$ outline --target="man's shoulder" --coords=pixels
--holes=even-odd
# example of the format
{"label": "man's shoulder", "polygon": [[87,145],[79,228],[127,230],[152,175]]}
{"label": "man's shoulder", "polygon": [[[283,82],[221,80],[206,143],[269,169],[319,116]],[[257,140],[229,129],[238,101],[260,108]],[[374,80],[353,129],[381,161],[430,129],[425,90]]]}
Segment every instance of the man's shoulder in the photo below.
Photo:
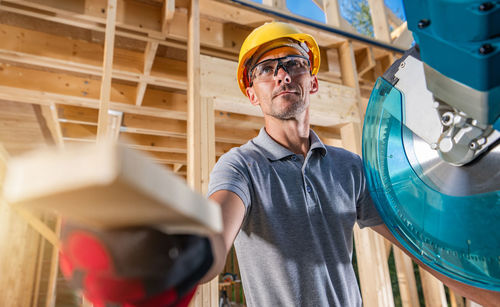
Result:
{"label": "man's shoulder", "polygon": [[347,150],[343,148],[331,146],[329,145],[325,145],[328,154],[327,155],[328,157],[337,161],[351,161],[356,162],[360,161],[360,157],[357,154]]}
{"label": "man's shoulder", "polygon": [[220,157],[219,161],[224,162],[230,162],[234,163],[243,162],[251,160],[257,160],[263,157],[261,149],[254,143],[253,139],[240,146],[234,147],[225,153]]}

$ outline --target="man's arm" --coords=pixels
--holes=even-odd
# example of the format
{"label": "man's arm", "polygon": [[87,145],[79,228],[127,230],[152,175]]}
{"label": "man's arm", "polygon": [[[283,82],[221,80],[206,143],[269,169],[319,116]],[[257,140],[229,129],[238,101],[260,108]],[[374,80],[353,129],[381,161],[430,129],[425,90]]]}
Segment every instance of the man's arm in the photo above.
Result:
{"label": "man's arm", "polygon": [[225,190],[219,190],[211,195],[209,198],[214,201],[220,203],[223,221],[223,229],[222,233],[214,235],[209,238],[211,242],[212,250],[214,258],[214,263],[210,269],[200,282],[204,283],[209,281],[216,277],[223,269],[225,264],[227,255],[241,226],[245,213],[245,207],[242,200],[233,192]]}
{"label": "man's arm", "polygon": [[438,279],[450,288],[456,293],[464,297],[466,297],[486,307],[493,306],[500,306],[500,292],[487,290],[467,285],[443,275],[422,263],[421,261],[416,258],[400,244],[396,238],[394,237],[385,224],[374,226],[370,228],[377,232],[392,243],[396,245],[408,255],[419,265]]}

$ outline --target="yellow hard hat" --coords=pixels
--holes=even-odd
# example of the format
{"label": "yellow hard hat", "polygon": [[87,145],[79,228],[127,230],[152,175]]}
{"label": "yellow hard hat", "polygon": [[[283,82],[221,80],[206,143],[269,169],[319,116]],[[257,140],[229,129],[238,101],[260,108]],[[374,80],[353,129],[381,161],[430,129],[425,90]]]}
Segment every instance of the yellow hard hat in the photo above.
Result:
{"label": "yellow hard hat", "polygon": [[311,64],[311,72],[314,76],[318,72],[320,64],[320,53],[318,45],[314,38],[307,34],[301,32],[293,25],[281,22],[269,22],[253,30],[244,41],[240,50],[237,74],[237,79],[241,90],[246,96],[246,88],[249,84],[247,68],[247,62],[261,46],[272,41],[280,39],[290,38],[300,43],[305,44],[308,48],[307,54],[308,53]]}

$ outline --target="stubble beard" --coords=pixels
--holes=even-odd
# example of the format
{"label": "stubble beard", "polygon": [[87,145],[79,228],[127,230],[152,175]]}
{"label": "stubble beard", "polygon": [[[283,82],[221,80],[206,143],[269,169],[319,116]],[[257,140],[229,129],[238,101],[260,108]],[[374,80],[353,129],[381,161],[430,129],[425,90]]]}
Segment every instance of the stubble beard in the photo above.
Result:
{"label": "stubble beard", "polygon": [[[306,109],[306,104],[302,96],[300,91],[298,91],[298,94],[285,94],[281,96],[272,98],[271,112],[269,115],[280,120],[287,120],[294,119]],[[285,99],[287,104],[285,107],[281,107],[280,99]],[[289,88],[281,88],[277,93],[288,90],[294,90]]]}

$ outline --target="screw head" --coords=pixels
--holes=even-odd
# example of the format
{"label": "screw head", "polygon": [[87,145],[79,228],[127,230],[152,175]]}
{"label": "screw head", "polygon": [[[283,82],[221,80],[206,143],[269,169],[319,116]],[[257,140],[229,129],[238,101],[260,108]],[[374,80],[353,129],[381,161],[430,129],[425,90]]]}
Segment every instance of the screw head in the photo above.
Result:
{"label": "screw head", "polygon": [[487,11],[491,10],[494,6],[495,5],[491,2],[485,2],[481,4],[480,3],[479,10],[482,11]]}
{"label": "screw head", "polygon": [[423,19],[418,22],[418,28],[421,29],[422,29],[430,25],[430,23],[431,23],[429,19]]}
{"label": "screw head", "polygon": [[490,53],[494,51],[494,47],[491,44],[487,43],[485,44],[483,44],[479,49],[479,53],[485,55]]}

